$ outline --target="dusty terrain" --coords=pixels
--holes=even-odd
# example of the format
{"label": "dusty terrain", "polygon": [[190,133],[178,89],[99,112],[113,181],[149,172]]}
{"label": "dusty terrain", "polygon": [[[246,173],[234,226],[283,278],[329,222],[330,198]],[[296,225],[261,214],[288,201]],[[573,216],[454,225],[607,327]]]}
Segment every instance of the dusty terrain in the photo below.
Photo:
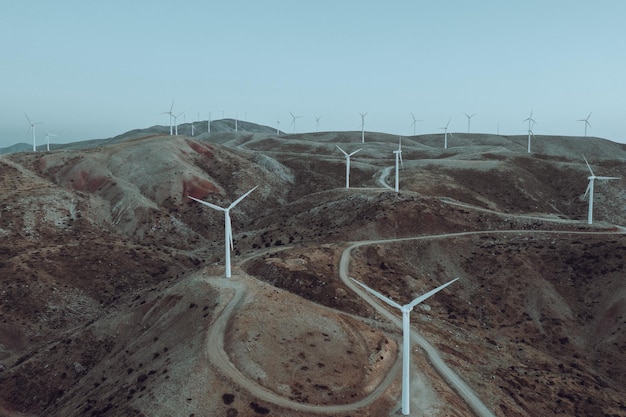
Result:
{"label": "dusty terrain", "polygon": [[[539,137],[530,156],[525,151],[525,137],[455,134],[443,151],[441,134],[404,138],[400,194],[379,187],[379,176],[392,163],[397,136],[370,133],[361,145],[359,131],[273,136],[271,129],[234,133],[225,129],[193,138],[136,131],[118,139],[45,152],[2,155],[0,168],[0,416],[211,416],[398,415],[400,331],[353,291],[338,275],[339,260],[348,242],[365,241],[351,252],[350,275],[403,303],[456,276],[462,279],[412,312],[413,329],[425,337],[495,416],[579,415],[590,416],[626,416],[626,291],[625,278],[626,238],[618,226],[626,225],[626,179],[596,184],[593,226],[586,224],[587,202],[582,199],[589,174],[580,154],[585,154],[597,175],[626,177],[626,146],[593,138]],[[413,415],[472,416],[476,412],[438,372],[419,345],[412,351]],[[234,239],[232,280],[224,280],[223,214],[189,200],[189,195],[225,206],[257,184],[258,188],[232,211]],[[351,189],[345,189],[345,164],[335,144],[350,152],[363,148],[351,161]]]}

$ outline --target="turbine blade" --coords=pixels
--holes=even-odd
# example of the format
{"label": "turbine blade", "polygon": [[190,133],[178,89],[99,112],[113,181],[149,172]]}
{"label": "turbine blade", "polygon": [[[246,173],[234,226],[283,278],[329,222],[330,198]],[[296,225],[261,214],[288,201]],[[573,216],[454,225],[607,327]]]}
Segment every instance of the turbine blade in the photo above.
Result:
{"label": "turbine blade", "polygon": [[227,209],[221,207],[193,197],[191,196],[189,196],[187,197],[198,202],[209,207],[210,207],[219,211],[224,211],[224,213]]}
{"label": "turbine blade", "polygon": [[584,155],[582,155],[585,162],[592,176],[596,176],[595,175],[592,170],[589,164]]}
{"label": "turbine blade", "polygon": [[233,238],[232,231],[232,225],[230,220],[230,216],[227,216],[226,222],[225,233],[227,234],[231,250],[234,250]]}
{"label": "turbine blade", "polygon": [[458,277],[436,288],[417,298],[407,305],[411,309],[416,305],[420,303],[433,295],[458,280],[459,279]]}
{"label": "turbine blade", "polygon": [[30,119],[26,113],[24,113],[26,118],[28,122],[28,123],[32,125],[32,123]]}
{"label": "turbine blade", "polygon": [[402,306],[389,298],[374,290],[370,288],[364,284],[358,281],[353,278],[350,279],[353,281],[375,296],[388,304],[401,310],[402,310]]}
{"label": "turbine blade", "polygon": [[352,156],[350,155],[337,145],[336,146],[346,157],[348,156]]}
{"label": "turbine blade", "polygon": [[597,176],[599,177],[595,177],[595,179],[602,180],[610,180],[621,179],[621,177],[611,177],[601,176]]}
{"label": "turbine blade", "polygon": [[401,151],[397,154],[399,154],[400,166],[401,164],[401,169],[403,169],[403,162],[402,157],[402,153]]}
{"label": "turbine blade", "polygon": [[350,156],[350,157],[357,153],[358,152],[362,150],[362,148],[360,148],[346,156]]}
{"label": "turbine blade", "polygon": [[589,182],[584,195],[583,198],[584,199],[586,199],[590,190],[591,186],[591,181],[593,180],[589,180]]}
{"label": "turbine blade", "polygon": [[241,196],[230,205],[227,210],[229,210],[236,206],[236,205],[246,197],[259,186],[256,186]]}

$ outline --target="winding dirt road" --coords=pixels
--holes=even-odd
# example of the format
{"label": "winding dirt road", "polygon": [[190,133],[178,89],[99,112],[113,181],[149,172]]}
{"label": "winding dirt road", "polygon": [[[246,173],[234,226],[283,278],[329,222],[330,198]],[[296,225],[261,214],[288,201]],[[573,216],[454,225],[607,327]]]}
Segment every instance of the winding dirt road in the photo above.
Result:
{"label": "winding dirt road", "polygon": [[219,313],[218,317],[212,325],[207,335],[205,350],[209,361],[225,375],[231,378],[233,382],[247,390],[258,399],[292,410],[322,414],[330,414],[350,412],[357,410],[371,404],[383,394],[395,380],[401,366],[401,362],[397,361],[383,380],[369,395],[353,403],[334,405],[320,405],[300,403],[279,395],[259,385],[239,371],[231,361],[224,348],[224,338],[229,320],[232,315],[244,300],[247,293],[247,288],[245,282],[239,281],[235,275],[232,279],[218,278],[210,278],[210,284],[220,288],[222,294],[230,292],[234,293],[232,297]]}

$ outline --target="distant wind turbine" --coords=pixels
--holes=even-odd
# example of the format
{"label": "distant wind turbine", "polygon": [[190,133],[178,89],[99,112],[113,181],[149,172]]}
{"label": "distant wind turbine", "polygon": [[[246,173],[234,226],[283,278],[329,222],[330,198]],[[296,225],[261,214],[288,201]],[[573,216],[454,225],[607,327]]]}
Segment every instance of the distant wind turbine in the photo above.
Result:
{"label": "distant wind turbine", "polygon": [[47,144],[46,145],[47,147],[47,151],[50,151],[50,137],[55,137],[58,135],[47,132],[46,133],[46,140]]}
{"label": "distant wind turbine", "polygon": [[360,113],[362,121],[361,125],[362,135],[362,143],[364,143],[365,133],[364,127],[365,125],[365,116],[367,115],[367,111],[366,113]]}
{"label": "distant wind turbine", "polygon": [[416,124],[417,122],[421,122],[422,120],[417,120],[412,112],[411,114],[413,121],[411,124],[411,125],[413,128],[413,136],[417,135],[416,134]]}
{"label": "distant wind turbine", "polygon": [[177,121],[178,117],[179,117],[185,113],[183,112],[182,112],[177,115],[172,115],[173,119],[174,119],[175,129],[175,135],[178,135],[178,125]]}
{"label": "distant wind turbine", "polygon": [[280,121],[275,122],[277,123],[276,132],[277,136],[281,135],[280,134],[279,125],[280,127]]}
{"label": "distant wind turbine", "polygon": [[168,114],[169,116],[170,124],[169,122],[170,128],[170,135],[174,134],[173,133],[172,119],[174,118],[173,111],[174,100],[173,100],[169,111],[163,112],[160,114]]}
{"label": "distant wind turbine", "polygon": [[290,114],[292,118],[293,133],[297,132],[296,131],[296,119],[303,117],[304,116],[296,116],[292,113],[290,111]]}
{"label": "distant wind turbine", "polygon": [[349,154],[342,149],[342,148],[337,145],[335,146],[345,155],[346,163],[346,188],[351,188],[349,187],[350,183],[349,179],[350,173],[350,160],[351,156],[352,156],[361,150],[362,149],[359,149]]}
{"label": "distant wind turbine", "polygon": [[588,209],[588,224],[592,225],[593,219],[593,210],[594,188],[594,184],[595,180],[608,180],[621,179],[618,177],[613,177],[595,176],[587,160],[583,154],[583,158],[591,174],[588,178],[589,182],[584,197],[588,197],[589,204]]}
{"label": "distant wind turbine", "polygon": [[589,114],[586,118],[577,120],[578,121],[584,122],[584,136],[587,137],[587,129],[588,125],[590,128],[589,118],[590,118],[592,113],[589,113]]}
{"label": "distant wind turbine", "polygon": [[524,121],[528,121],[528,142],[527,152],[531,154],[531,134],[534,139],[535,137],[532,128],[536,122],[533,118],[533,111],[531,110],[530,116],[526,119],[522,120]]}
{"label": "distant wind turbine", "polygon": [[235,122],[235,132],[239,131],[238,130],[238,113],[236,113]]}
{"label": "distant wind turbine", "polygon": [[36,152],[36,135],[35,126],[43,123],[41,122],[37,122],[33,123],[30,119],[26,113],[24,113],[29,124],[29,130],[32,130],[33,138],[33,152]]}
{"label": "distant wind turbine", "polygon": [[352,278],[350,279],[373,295],[389,305],[398,309],[402,312],[403,345],[402,350],[402,357],[403,361],[402,372],[402,415],[410,415],[410,357],[411,353],[410,346],[410,313],[415,306],[443,289],[458,280],[460,278],[456,278],[432,290],[421,296],[416,298],[408,304],[402,305],[396,302],[356,280]]}
{"label": "distant wind turbine", "polygon": [[476,114],[469,115],[466,113],[463,114],[467,117],[468,121],[468,135],[470,132],[470,124],[471,118],[475,116]]}
{"label": "distant wind turbine", "polygon": [[319,117],[315,117],[316,123],[316,132],[319,132],[319,124],[321,117],[322,116],[317,116]]}
{"label": "distant wind turbine", "polygon": [[230,216],[230,210],[232,209],[253,191],[258,187],[256,186],[244,194],[237,199],[226,208],[221,207],[195,198],[191,196],[188,196],[189,198],[214,209],[225,213],[225,274],[226,278],[231,278],[230,252],[233,247],[232,226]]}
{"label": "distant wind turbine", "polygon": [[398,194],[399,190],[399,169],[401,165],[403,169],[402,153],[401,142],[401,137],[399,137],[399,145],[398,150],[392,151],[395,155],[395,190]]}
{"label": "distant wind turbine", "polygon": [[207,129],[207,133],[210,134],[211,132],[211,118],[212,116],[210,111],[208,114]]}
{"label": "distant wind turbine", "polygon": [[447,132],[451,119],[449,119],[449,120],[445,126],[438,128],[444,130],[444,149],[447,149],[448,147],[448,132]]}

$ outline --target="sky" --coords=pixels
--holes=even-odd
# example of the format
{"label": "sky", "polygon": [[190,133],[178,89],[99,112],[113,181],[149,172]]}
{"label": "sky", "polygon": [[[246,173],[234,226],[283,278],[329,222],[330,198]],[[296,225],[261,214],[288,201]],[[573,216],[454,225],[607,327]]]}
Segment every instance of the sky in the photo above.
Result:
{"label": "sky", "polygon": [[527,119],[532,111],[535,135],[584,135],[584,120],[590,113],[588,135],[626,143],[626,56],[624,52],[626,3],[621,0],[578,1],[544,0],[509,1],[331,0],[303,1],[271,0],[183,0],[178,2],[155,0],[111,0],[99,2],[86,0],[4,0],[0,17],[0,148],[20,142],[33,143],[25,112],[35,124],[37,143],[43,144],[46,132],[56,135],[51,142],[63,143],[116,136],[129,130],[169,124],[170,105],[185,121],[233,118],[275,127],[289,133],[294,132],[290,112],[297,116],[295,132],[308,132],[319,131],[361,130],[361,113],[365,113],[365,130],[404,135],[436,133],[450,120],[449,132],[468,132],[467,114],[472,115],[471,132],[517,135],[527,133]]}

